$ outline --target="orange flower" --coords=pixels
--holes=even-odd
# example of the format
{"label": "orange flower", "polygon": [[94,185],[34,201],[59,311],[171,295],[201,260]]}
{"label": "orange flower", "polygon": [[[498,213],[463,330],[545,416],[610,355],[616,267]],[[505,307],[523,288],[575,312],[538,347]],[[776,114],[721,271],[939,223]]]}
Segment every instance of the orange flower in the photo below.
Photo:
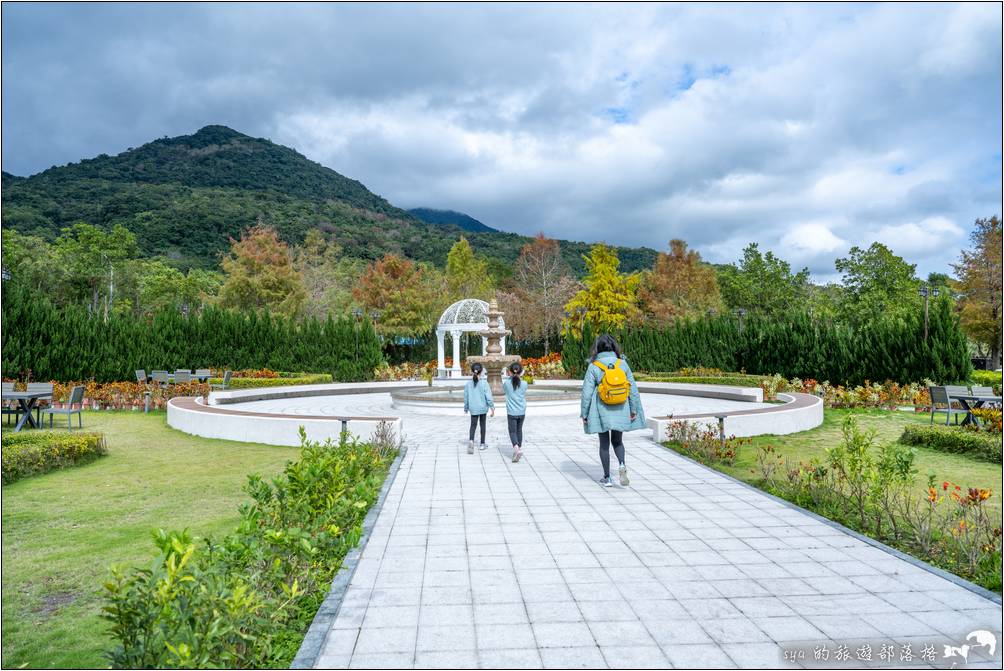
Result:
{"label": "orange flower", "polygon": [[935,487],[928,487],[928,493],[927,500],[932,503],[937,502],[937,495]]}

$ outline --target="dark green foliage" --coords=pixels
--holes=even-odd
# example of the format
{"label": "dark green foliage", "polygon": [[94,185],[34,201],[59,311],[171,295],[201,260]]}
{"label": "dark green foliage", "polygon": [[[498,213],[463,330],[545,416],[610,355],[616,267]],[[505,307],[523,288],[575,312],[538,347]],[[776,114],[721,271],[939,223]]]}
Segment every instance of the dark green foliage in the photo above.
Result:
{"label": "dark green foliage", "polygon": [[368,321],[357,324],[351,317],[329,318],[323,323],[311,317],[299,322],[261,312],[242,313],[211,307],[186,318],[174,310],[160,311],[150,321],[114,314],[106,321],[75,304],[59,310],[39,294],[6,282],[3,293],[2,367],[6,376],[50,380],[88,380],[108,382],[134,379],[134,370],[190,368],[299,370],[331,374],[336,382],[369,380],[382,359],[379,340]]}
{"label": "dark green foliage", "polygon": [[[834,384],[857,385],[865,382],[891,380],[902,383],[921,382],[928,379],[942,383],[968,379],[972,369],[965,338],[946,298],[932,304],[928,341],[923,340],[923,314],[909,315],[906,319],[882,320],[856,331],[829,321],[817,321],[806,313],[793,312],[783,319],[772,319],[755,315],[744,318],[741,330],[736,317],[720,316],[694,321],[681,320],[663,329],[647,327],[630,329],[616,335],[632,368],[641,371],[667,371],[697,366],[765,375],[779,374],[786,378],[814,379]],[[581,376],[593,337],[588,324],[582,341],[566,334],[563,351],[564,366],[571,376]]]}
{"label": "dark green foliage", "polygon": [[22,478],[76,465],[87,463],[108,453],[104,437],[101,433],[91,432],[75,432],[27,431],[15,433],[7,430],[2,437],[2,482],[7,484]]}
{"label": "dark green foliage", "polygon": [[968,455],[974,458],[993,463],[1000,463],[1002,459],[1002,443],[1000,434],[973,431],[958,427],[932,426],[906,426],[899,442],[908,445],[925,447],[944,452]]}
{"label": "dark green foliage", "polygon": [[[104,156],[50,169],[26,179],[4,174],[2,196],[2,226],[53,240],[61,229],[83,221],[107,230],[119,223],[135,234],[144,255],[169,257],[180,267],[216,268],[220,255],[229,249],[229,240],[259,221],[275,228],[285,242],[298,245],[312,228],[331,235],[350,257],[375,260],[390,252],[443,267],[451,245],[466,231],[454,223],[429,223],[393,206],[357,182],[305,158],[293,150],[262,139],[254,139],[222,126],[209,126],[192,135],[161,139],[112,157]],[[484,232],[467,234],[479,255],[511,265],[530,238],[510,233]],[[656,256],[655,250],[618,248],[622,269],[629,272],[650,267]],[[579,276],[585,271],[581,256],[589,251],[586,243],[562,243],[563,258]]]}
{"label": "dark green foliage", "polygon": [[364,516],[375,501],[397,451],[391,446],[350,442],[318,444],[306,441],[301,430],[303,445],[299,461],[288,463],[282,475],[269,482],[256,474],[249,477],[245,490],[252,500],[240,508],[241,521],[235,531],[219,541],[193,539],[185,532],[156,531],[154,538],[160,554],[148,569],[113,569],[113,578],[105,585],[107,605],[103,609],[117,647],[109,655],[113,668],[288,668],[346,553],[360,541]]}
{"label": "dark green foliage", "polygon": [[498,232],[498,231],[463,213],[450,210],[442,210],[427,208],[414,208],[407,211],[427,223],[452,225],[457,226],[468,232]]}

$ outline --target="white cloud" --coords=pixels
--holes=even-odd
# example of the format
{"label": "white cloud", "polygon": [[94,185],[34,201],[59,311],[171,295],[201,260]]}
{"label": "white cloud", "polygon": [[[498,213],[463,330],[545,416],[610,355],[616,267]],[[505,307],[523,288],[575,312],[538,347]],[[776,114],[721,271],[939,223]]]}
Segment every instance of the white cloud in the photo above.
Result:
{"label": "white cloud", "polygon": [[833,275],[833,258],[852,246],[884,241],[924,272],[948,270],[974,218],[1000,212],[1001,78],[1001,41],[1001,7],[993,4],[853,5],[440,5],[203,5],[133,7],[73,6],[63,11],[15,5],[4,9],[3,92],[9,95],[4,117],[4,168],[22,173],[217,122],[283,143],[363,183],[395,204],[460,209],[496,228],[663,248],[669,238],[682,237],[712,262],[733,261],[752,240],[821,278]]}

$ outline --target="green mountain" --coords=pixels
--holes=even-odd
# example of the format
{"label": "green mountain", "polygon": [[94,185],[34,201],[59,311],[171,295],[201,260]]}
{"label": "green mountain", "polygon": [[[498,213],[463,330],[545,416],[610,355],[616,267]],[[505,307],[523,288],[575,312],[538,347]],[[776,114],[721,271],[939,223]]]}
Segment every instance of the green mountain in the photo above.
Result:
{"label": "green mountain", "polygon": [[500,232],[488,226],[466,214],[450,210],[441,210],[429,208],[411,208],[408,212],[425,222],[434,224],[447,225],[454,225],[470,232]]}
{"label": "green mountain", "polygon": [[[242,230],[260,221],[274,227],[292,245],[301,242],[308,231],[316,228],[334,238],[350,256],[374,260],[389,251],[442,266],[450,248],[460,235],[466,235],[478,254],[510,264],[530,237],[490,230],[475,232],[465,229],[461,219],[431,223],[394,206],[359,183],[267,139],[253,138],[223,126],[207,126],[190,136],[162,138],[112,157],[104,154],[24,178],[4,173],[2,179],[2,226],[52,239],[65,227],[81,221],[108,228],[120,223],[135,233],[144,255],[166,257],[181,267],[213,267]],[[647,248],[618,248],[624,271],[650,267],[657,252]],[[562,242],[563,255],[577,273],[584,273],[582,255],[589,250],[586,243]]]}

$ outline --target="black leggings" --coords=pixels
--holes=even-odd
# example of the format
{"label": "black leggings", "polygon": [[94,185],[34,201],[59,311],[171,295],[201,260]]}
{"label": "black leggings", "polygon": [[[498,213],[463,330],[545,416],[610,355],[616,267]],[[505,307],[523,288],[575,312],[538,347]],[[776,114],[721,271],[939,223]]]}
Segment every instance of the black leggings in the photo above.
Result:
{"label": "black leggings", "polygon": [[615,454],[618,460],[619,464],[623,464],[625,459],[625,453],[622,438],[623,432],[615,430],[598,434],[599,438],[599,454],[604,473],[604,477],[609,477],[610,473],[609,456],[609,447],[612,439]]}
{"label": "black leggings", "polygon": [[522,447],[523,437],[522,429],[525,416],[510,416],[507,417],[508,429],[511,444]]}
{"label": "black leggings", "polygon": [[470,420],[469,440],[474,441],[476,428],[480,421],[481,444],[485,444],[486,420],[486,414],[481,414],[479,415],[471,415]]}

